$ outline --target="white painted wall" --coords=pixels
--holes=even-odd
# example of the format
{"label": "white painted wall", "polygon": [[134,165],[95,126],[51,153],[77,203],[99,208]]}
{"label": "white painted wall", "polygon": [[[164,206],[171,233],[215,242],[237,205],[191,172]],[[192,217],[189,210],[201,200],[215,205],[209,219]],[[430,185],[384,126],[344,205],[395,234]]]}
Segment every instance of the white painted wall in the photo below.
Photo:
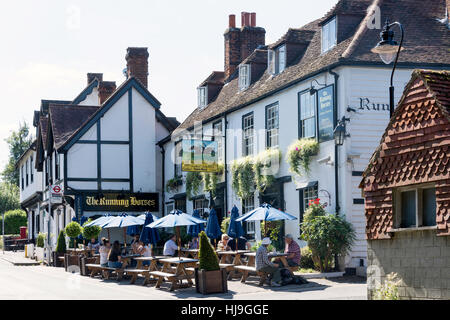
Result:
{"label": "white painted wall", "polygon": [[[23,191],[20,185],[20,201],[21,203],[29,199],[38,192],[42,191],[42,173],[38,172],[35,168],[36,152],[30,149],[21,160],[18,164],[19,176],[19,181],[21,184],[22,178],[22,170],[24,174],[24,186]],[[28,186],[26,183],[26,173],[25,168],[28,167]],[[33,174],[33,182],[31,182],[31,171]],[[32,165],[30,169],[31,158],[33,158]]]}
{"label": "white painted wall", "polygon": [[79,105],[94,106],[98,106],[99,104],[99,100],[98,87],[95,87],[89,95],[83,101],[79,103]]}

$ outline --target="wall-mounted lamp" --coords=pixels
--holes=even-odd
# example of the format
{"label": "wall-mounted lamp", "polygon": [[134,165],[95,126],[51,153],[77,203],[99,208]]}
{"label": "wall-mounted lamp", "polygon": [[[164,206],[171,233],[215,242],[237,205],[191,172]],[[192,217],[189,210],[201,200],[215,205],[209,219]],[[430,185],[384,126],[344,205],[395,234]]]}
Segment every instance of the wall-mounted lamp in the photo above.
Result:
{"label": "wall-mounted lamp", "polygon": [[350,119],[344,116],[338,123],[334,131],[334,135],[335,143],[337,146],[342,146],[344,142],[345,138],[350,137],[350,133],[349,135],[346,131],[346,121],[350,121]]}

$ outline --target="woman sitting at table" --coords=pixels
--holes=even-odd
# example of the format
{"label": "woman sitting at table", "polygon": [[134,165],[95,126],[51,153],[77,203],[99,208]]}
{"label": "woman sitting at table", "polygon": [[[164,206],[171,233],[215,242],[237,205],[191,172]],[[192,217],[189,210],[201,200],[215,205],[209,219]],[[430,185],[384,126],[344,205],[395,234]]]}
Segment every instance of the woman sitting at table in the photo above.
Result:
{"label": "woman sitting at table", "polygon": [[100,265],[103,267],[107,267],[108,265],[108,257],[111,247],[109,239],[108,239],[104,237],[101,240],[102,245],[101,245],[99,249],[100,259]]}
{"label": "woman sitting at table", "polygon": [[113,244],[108,256],[108,267],[113,268],[124,269],[127,265],[126,261],[122,263],[121,250],[119,242],[119,241],[116,240]]}
{"label": "woman sitting at table", "polygon": [[190,242],[189,241],[188,248],[191,249],[199,249],[199,238],[195,236],[194,236]]}
{"label": "woman sitting at table", "polygon": [[140,235],[138,234],[134,234],[133,236],[133,240],[131,246],[133,253],[134,254],[138,254],[137,249],[138,249],[140,244],[139,243]]}
{"label": "woman sitting at table", "polygon": [[[137,250],[137,253],[144,257],[151,257],[152,255],[152,251],[150,245],[151,244],[143,244],[145,243],[141,240],[139,240],[139,246]],[[141,264],[144,266],[146,266],[150,265],[150,261],[145,261]]]}
{"label": "woman sitting at table", "polygon": [[221,241],[219,241],[217,247],[217,251],[230,251],[231,249],[229,245],[229,236],[226,234],[222,234]]}

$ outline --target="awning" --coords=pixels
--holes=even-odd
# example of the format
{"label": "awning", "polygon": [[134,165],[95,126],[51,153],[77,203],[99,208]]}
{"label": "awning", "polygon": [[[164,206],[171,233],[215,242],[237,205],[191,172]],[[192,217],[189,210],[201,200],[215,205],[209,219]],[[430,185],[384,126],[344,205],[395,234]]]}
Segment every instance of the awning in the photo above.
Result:
{"label": "awning", "polygon": [[170,199],[175,200],[183,199],[186,198],[186,193],[181,193],[177,194],[170,198]]}
{"label": "awning", "polygon": [[318,181],[309,181],[311,182],[306,182],[299,185],[298,184],[296,190],[301,190],[307,188],[317,187],[318,185]]}

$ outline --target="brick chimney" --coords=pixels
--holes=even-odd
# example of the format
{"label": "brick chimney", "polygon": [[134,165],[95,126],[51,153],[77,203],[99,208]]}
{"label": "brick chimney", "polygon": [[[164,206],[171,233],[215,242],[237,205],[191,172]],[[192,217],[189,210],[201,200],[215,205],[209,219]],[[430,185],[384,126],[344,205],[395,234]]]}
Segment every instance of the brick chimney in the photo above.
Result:
{"label": "brick chimney", "polygon": [[116,83],[113,81],[100,81],[98,88],[99,102],[101,106],[113,93],[116,89]]}
{"label": "brick chimney", "polygon": [[126,56],[127,66],[127,74],[128,78],[133,77],[137,78],[145,87],[148,87],[148,59],[149,55],[148,52],[148,48],[144,47],[128,47]]}
{"label": "brick chimney", "polygon": [[87,73],[87,85],[88,85],[95,79],[100,80],[98,81],[103,81],[103,74],[101,73]]}
{"label": "brick chimney", "polygon": [[256,13],[241,12],[241,28],[236,28],[236,15],[229,15],[229,26],[224,35],[225,41],[225,61],[224,70],[226,79],[233,74],[239,64],[245,59],[260,45],[265,45],[265,29],[260,27],[256,27]]}

